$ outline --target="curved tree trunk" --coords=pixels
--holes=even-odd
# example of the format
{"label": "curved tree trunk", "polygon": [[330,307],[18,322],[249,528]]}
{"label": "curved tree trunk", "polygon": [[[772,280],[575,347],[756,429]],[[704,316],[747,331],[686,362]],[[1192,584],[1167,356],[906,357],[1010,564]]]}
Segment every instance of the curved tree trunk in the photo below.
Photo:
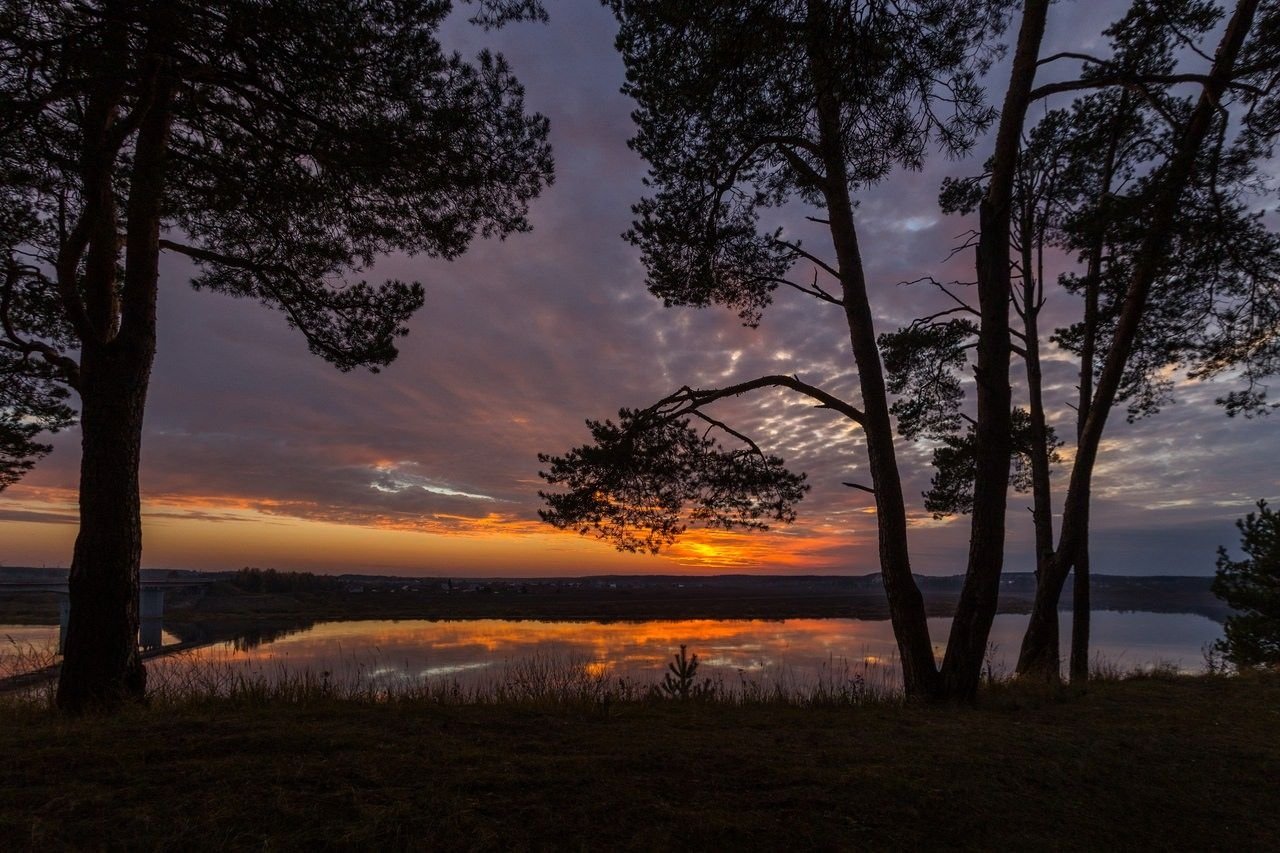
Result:
{"label": "curved tree trunk", "polygon": [[1060,677],[1060,633],[1058,603],[1063,580],[1070,573],[1072,562],[1064,551],[1059,550],[1047,564],[1043,572],[1038,572],[1035,598],[1022,645],[1016,671],[1020,677],[1037,678],[1047,681],[1058,681]]}
{"label": "curved tree trunk", "polygon": [[[1119,140],[1118,128],[1113,128],[1105,158],[1099,199],[1100,219],[1089,250],[1085,289],[1084,326],[1081,346],[1076,435],[1077,445],[1082,441],[1094,395],[1094,365],[1098,332],[1099,301],[1108,225],[1106,213],[1113,183]],[[1085,496],[1081,511],[1085,516],[1081,545],[1073,556],[1075,572],[1070,672],[1071,681],[1079,683],[1087,681],[1090,638],[1090,579],[1088,559],[1088,513],[1091,497]],[[1060,676],[1060,628],[1055,614],[1053,624],[1037,624],[1044,637],[1043,653],[1027,661],[1027,674],[1037,674],[1047,680],[1057,680]],[[1051,560],[1037,567],[1037,592],[1040,585],[1051,585],[1052,564]],[[1119,109],[1122,114],[1127,110],[1128,96],[1121,96]],[[1047,608],[1038,616],[1033,613],[1032,620],[1041,623]]]}
{"label": "curved tree trunk", "polygon": [[912,575],[909,556],[906,510],[879,354],[875,345],[871,314],[864,296],[860,307],[852,295],[858,291],[866,293],[859,266],[858,282],[844,289],[852,346],[859,369],[865,417],[864,427],[871,478],[875,494],[880,565],[903,671],[904,689],[909,697],[929,698],[936,693],[937,672],[922,594]]}
{"label": "curved tree trunk", "polygon": [[977,390],[976,470],[970,544],[966,578],[953,621],[941,675],[941,697],[967,701],[976,696],[991,627],[998,604],[999,581],[1003,564],[1011,443],[1010,333],[1009,328],[1011,199],[1022,131],[1046,22],[1048,0],[1026,0],[1010,80],[998,129],[991,179],[979,208],[980,230],[977,259],[980,325],[976,374]]}
{"label": "curved tree trunk", "polygon": [[[1093,400],[1095,359],[1098,334],[1099,306],[1105,245],[1107,241],[1109,202],[1111,196],[1119,144],[1119,127],[1114,125],[1105,158],[1099,205],[1100,209],[1099,222],[1090,247],[1085,291],[1084,324],[1080,358],[1080,376],[1078,393],[1076,443],[1082,441]],[[1073,683],[1087,682],[1089,672],[1090,622],[1090,576],[1087,516],[1090,502],[1086,500],[1083,510],[1086,516],[1081,535],[1081,543],[1075,555],[1075,578],[1073,594],[1073,615],[1070,678]],[[1119,109],[1122,115],[1128,110],[1128,92],[1121,95]]]}
{"label": "curved tree trunk", "polygon": [[829,60],[822,45],[823,11],[817,3],[810,3],[812,32],[808,59],[816,93],[816,112],[819,147],[826,175],[822,190],[827,204],[829,228],[837,258],[843,304],[863,403],[865,436],[876,508],[880,565],[903,674],[905,694],[914,698],[931,698],[936,692],[937,672],[923,599],[910,568],[905,503],[897,461],[886,387],[855,224],[845,162],[839,107],[830,86]]}

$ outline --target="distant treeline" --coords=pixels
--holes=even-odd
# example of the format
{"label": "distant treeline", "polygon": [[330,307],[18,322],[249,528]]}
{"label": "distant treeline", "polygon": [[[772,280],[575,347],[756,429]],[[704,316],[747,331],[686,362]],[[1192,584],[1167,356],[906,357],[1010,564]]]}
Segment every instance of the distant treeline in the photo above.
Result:
{"label": "distant treeline", "polygon": [[340,580],[332,577],[320,576],[310,572],[282,572],[271,568],[265,569],[245,567],[231,575],[230,583],[237,588],[246,592],[277,593],[315,592],[341,589],[342,585]]}

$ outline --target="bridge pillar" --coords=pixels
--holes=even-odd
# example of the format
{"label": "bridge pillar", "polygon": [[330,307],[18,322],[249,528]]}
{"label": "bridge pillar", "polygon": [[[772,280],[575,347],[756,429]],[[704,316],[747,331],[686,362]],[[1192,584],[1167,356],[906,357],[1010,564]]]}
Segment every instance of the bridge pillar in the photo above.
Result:
{"label": "bridge pillar", "polygon": [[140,645],[145,649],[157,648],[162,645],[162,622],[165,590],[161,588],[154,588],[142,587],[140,591],[139,609],[140,623]]}

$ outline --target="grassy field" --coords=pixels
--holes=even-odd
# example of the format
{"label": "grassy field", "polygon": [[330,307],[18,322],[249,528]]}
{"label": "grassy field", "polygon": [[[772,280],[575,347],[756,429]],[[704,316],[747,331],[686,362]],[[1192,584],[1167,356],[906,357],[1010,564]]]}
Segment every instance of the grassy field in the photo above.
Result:
{"label": "grassy field", "polygon": [[455,705],[412,702],[197,700],[163,702],[110,719],[64,719],[38,707],[0,705],[0,849],[448,848],[453,849],[873,848],[1276,849],[1280,842],[1280,677],[1140,679],[1092,685],[1087,693],[992,687],[977,709],[905,707],[885,702],[838,708],[666,701]]}

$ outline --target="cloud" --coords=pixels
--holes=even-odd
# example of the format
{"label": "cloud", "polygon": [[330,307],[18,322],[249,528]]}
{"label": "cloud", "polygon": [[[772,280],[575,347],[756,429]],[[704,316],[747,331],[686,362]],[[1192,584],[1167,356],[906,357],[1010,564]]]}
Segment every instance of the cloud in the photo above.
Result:
{"label": "cloud", "polygon": [[[538,451],[559,453],[588,439],[583,419],[611,416],[622,406],[646,405],[684,384],[713,385],[784,371],[860,403],[843,312],[788,289],[779,291],[759,330],[743,329],[732,310],[667,308],[647,293],[637,253],[618,236],[630,226],[630,205],[644,194],[645,166],[625,144],[633,131],[608,9],[588,5],[556,13],[548,27],[513,26],[491,34],[462,26],[445,34],[445,43],[470,53],[487,43],[503,50],[527,89],[527,103],[550,117],[558,180],[531,209],[532,233],[478,243],[458,262],[396,256],[382,259],[367,277],[421,280],[428,295],[395,364],[380,374],[339,373],[312,355],[284,318],[253,303],[189,289],[190,265],[169,256],[162,263],[158,353],[148,403],[141,478],[152,550],[174,564],[202,564],[227,527],[204,539],[194,533],[229,523],[257,549],[288,541],[295,565],[372,565],[366,532],[418,534],[419,555],[386,557],[387,566],[443,565],[454,571],[528,573],[524,553],[571,570],[800,571],[869,572],[877,566],[875,519],[870,497],[841,483],[869,481],[862,436],[855,424],[782,390],[720,404],[717,414],[811,477],[797,525],[761,533],[692,532],[664,561],[613,554],[609,547],[552,531],[537,520]],[[1178,403],[1147,422],[1109,424],[1096,487],[1094,562],[1099,571],[1211,571],[1213,547],[1234,540],[1233,522],[1258,497],[1276,497],[1280,474],[1272,422],[1227,420],[1211,401],[1221,388],[1183,383]],[[972,253],[951,254],[973,222],[939,215],[936,200],[942,177],[980,172],[985,147],[961,162],[932,157],[921,172],[902,173],[860,194],[857,216],[878,332],[945,306],[947,298],[926,284],[900,285],[929,273],[943,281],[972,279]],[[75,510],[79,435],[69,430],[27,481],[0,495],[0,560],[65,561]],[[910,510],[913,568],[946,575],[964,570],[967,520],[933,521],[920,505],[931,474],[928,445],[897,443]],[[1055,4],[1045,53],[1075,48],[1116,14],[1107,4]],[[1072,435],[1076,369],[1050,354],[1045,360],[1046,394],[1063,435]],[[1018,495],[1009,509],[1009,569],[1032,567],[1029,499]],[[795,206],[767,212],[763,226],[783,225],[819,254],[830,239]],[[1050,326],[1065,323],[1079,307],[1072,296],[1054,293],[1046,309]],[[351,537],[281,538],[310,524],[347,526]],[[442,536],[462,540],[475,551],[454,554]],[[491,541],[491,560],[475,556]]]}
{"label": "cloud", "polygon": [[70,513],[41,511],[20,509],[0,508],[0,521],[8,521],[49,524],[78,524],[79,520],[78,515]]}
{"label": "cloud", "polygon": [[433,494],[492,502],[498,500],[492,496],[464,491],[449,484],[427,478],[413,471],[420,466],[414,462],[401,462],[397,463],[381,463],[374,466],[369,488],[388,494],[400,494],[407,491],[420,490]]}

